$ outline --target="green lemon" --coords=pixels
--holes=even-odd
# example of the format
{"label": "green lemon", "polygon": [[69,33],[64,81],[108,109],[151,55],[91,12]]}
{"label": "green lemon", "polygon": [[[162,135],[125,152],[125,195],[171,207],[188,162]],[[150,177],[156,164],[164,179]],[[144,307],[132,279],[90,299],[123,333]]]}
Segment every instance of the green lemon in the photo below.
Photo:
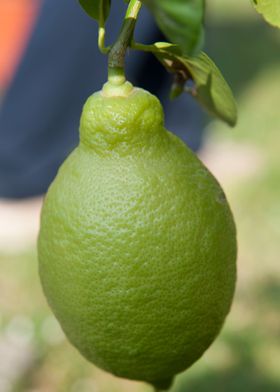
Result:
{"label": "green lemon", "polygon": [[46,196],[42,212],[38,249],[41,281],[49,303],[70,341],[89,360],[98,366],[118,376],[148,382],[163,390],[169,386],[174,375],[192,365],[206,350],[218,334],[231,305],[236,277],[236,232],[231,212],[221,187],[200,161],[181,140],[165,129],[163,111],[160,103],[155,96],[126,82],[121,86],[105,85],[102,91],[94,94],[87,100],[82,113],[80,129],[80,143],[62,165]]}

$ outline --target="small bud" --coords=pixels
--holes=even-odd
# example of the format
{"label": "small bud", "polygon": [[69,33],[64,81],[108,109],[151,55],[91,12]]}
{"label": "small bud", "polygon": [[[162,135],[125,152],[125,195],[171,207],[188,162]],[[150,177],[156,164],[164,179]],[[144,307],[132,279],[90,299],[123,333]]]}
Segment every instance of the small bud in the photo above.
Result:
{"label": "small bud", "polygon": [[171,87],[170,94],[170,99],[173,100],[181,95],[184,91],[184,85],[176,83],[177,82],[174,82]]}

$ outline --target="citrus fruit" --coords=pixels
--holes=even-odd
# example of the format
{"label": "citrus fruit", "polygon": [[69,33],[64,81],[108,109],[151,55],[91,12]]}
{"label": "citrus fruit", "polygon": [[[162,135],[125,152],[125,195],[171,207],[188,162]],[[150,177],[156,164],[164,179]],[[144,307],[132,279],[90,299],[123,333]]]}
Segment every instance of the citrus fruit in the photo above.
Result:
{"label": "citrus fruit", "polygon": [[83,109],[80,127],[80,143],[62,165],[46,196],[42,212],[38,247],[41,282],[49,303],[69,339],[84,356],[98,366],[118,376],[148,382],[163,389],[168,387],[174,375],[192,365],[210,345],[219,332],[232,302],[236,276],[236,238],[235,227],[231,212],[221,187],[196,156],[182,141],[164,128],[164,118],[161,104],[155,96],[126,82],[120,86],[106,84],[102,90],[89,97]]}

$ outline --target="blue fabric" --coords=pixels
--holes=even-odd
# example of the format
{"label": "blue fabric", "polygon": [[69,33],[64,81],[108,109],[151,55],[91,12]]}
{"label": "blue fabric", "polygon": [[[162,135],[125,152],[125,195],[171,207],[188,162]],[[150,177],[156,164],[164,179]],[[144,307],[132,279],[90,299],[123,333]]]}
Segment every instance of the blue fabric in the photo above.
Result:
{"label": "blue fabric", "polygon": [[[97,48],[97,24],[84,14],[76,0],[45,0],[43,4],[32,36],[14,79],[4,98],[0,111],[0,197],[21,198],[43,194],[54,177],[60,164],[78,142],[78,133],[79,119],[84,101],[91,93],[101,88],[106,79],[106,57],[100,54]],[[134,83],[141,86],[158,95],[162,101],[166,112],[166,126],[176,133],[195,150],[199,147],[201,136],[201,124],[200,115],[194,103],[185,95],[173,102],[168,100],[168,89],[170,85],[170,78],[162,67],[150,54],[128,53],[127,64],[128,78]],[[135,36],[142,42],[154,42],[159,35],[150,16],[144,10]],[[123,0],[113,1],[113,11],[109,21],[108,42],[116,36],[120,26],[115,20],[121,21],[125,5]]]}

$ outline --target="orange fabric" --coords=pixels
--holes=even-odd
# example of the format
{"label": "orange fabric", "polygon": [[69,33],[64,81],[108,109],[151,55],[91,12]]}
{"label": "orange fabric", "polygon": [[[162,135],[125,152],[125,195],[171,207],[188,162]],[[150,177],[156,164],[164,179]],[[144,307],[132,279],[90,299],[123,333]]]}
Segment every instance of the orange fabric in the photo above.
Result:
{"label": "orange fabric", "polygon": [[0,84],[1,88],[5,88],[11,80],[18,64],[21,56],[27,43],[28,38],[34,23],[38,7],[39,0],[0,0]]}

